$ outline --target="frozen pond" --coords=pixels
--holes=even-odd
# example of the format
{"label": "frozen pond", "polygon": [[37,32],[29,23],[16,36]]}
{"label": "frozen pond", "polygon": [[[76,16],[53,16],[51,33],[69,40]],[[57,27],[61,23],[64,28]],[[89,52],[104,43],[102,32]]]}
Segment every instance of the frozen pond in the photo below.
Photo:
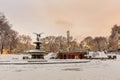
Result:
{"label": "frozen pond", "polygon": [[44,64],[34,65],[36,64],[32,65],[0,65],[0,80],[120,80],[120,62],[119,58],[116,60],[91,60],[91,62],[87,63],[78,63],[72,64],[74,63],[70,64]]}

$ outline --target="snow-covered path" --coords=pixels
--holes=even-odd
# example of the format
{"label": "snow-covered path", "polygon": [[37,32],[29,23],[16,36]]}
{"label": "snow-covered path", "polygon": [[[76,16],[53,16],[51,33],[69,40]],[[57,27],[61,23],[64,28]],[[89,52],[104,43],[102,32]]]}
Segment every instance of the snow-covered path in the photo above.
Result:
{"label": "snow-covered path", "polygon": [[120,80],[120,60],[118,59],[116,60],[102,60],[104,61],[98,60],[92,60],[91,62],[87,63],[70,64],[51,64],[35,65],[0,65],[0,80]]}

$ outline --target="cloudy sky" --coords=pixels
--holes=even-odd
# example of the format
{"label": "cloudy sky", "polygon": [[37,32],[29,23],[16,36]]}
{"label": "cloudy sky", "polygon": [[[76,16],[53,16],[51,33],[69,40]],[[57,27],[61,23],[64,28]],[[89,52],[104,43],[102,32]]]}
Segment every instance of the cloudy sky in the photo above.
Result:
{"label": "cloudy sky", "polygon": [[71,35],[75,37],[77,39],[81,40],[87,36],[94,36],[92,37],[99,36],[109,36],[111,31],[111,27],[115,24],[116,24],[120,25],[120,0],[0,0],[0,12],[3,12],[9,21],[13,26],[12,28],[16,30],[21,34],[25,34],[28,35],[33,36],[32,32],[44,32],[44,36],[53,35],[62,35],[66,36],[66,31],[69,30],[71,31]]}

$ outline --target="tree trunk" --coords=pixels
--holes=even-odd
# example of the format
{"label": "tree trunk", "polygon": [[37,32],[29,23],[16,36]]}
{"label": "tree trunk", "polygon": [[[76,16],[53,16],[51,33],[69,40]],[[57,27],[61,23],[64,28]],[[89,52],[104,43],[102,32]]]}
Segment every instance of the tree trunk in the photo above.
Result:
{"label": "tree trunk", "polygon": [[3,54],[3,43],[1,46],[1,54]]}

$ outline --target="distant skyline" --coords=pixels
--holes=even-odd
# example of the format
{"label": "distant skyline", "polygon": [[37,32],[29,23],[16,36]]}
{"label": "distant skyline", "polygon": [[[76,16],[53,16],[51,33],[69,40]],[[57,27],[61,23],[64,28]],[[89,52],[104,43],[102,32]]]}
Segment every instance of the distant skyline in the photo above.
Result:
{"label": "distant skyline", "polygon": [[14,26],[12,28],[17,31],[21,34],[24,34],[32,36],[33,39],[34,37],[33,31],[34,32],[44,32],[44,36],[43,37],[51,35],[56,35],[54,36],[61,35],[66,36],[66,32],[68,29],[71,33],[72,34],[70,35],[79,40],[81,40],[86,37],[89,36],[95,37],[98,36],[105,36],[105,37],[109,36],[111,32],[111,28],[116,24],[120,25],[120,0],[0,0],[0,12],[3,12],[8,20],[10,21],[8,22]]}

